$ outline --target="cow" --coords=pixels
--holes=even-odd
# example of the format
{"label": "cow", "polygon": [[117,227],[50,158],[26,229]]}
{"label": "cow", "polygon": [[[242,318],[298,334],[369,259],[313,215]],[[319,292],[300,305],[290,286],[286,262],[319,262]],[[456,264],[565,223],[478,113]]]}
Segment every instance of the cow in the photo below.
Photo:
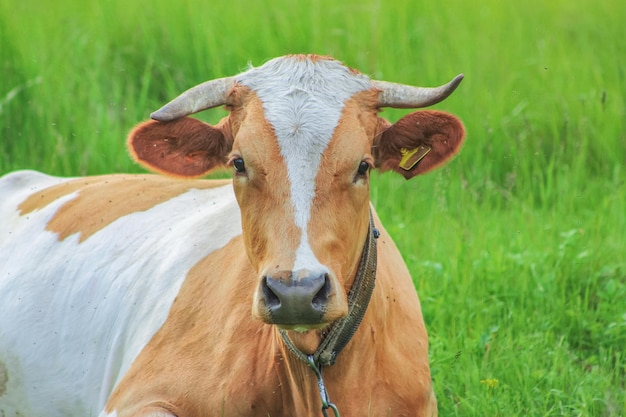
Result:
{"label": "cow", "polygon": [[[401,255],[370,203],[370,170],[394,171],[409,179],[440,166],[458,152],[466,133],[458,117],[441,111],[421,110],[406,115],[393,124],[378,115],[381,108],[422,108],[442,101],[460,84],[462,74],[441,87],[422,88],[375,80],[331,58],[313,55],[292,55],[276,58],[231,77],[210,80],[185,91],[130,131],[127,145],[134,160],[158,174],[117,174],[62,179],[33,171],[17,171],[0,179],[0,416],[194,417],[199,416],[251,417],[256,416],[433,416],[438,413],[429,370],[427,333],[415,287]],[[214,126],[188,116],[223,104],[229,114]],[[227,180],[202,179],[208,172],[226,167],[233,175]]]}

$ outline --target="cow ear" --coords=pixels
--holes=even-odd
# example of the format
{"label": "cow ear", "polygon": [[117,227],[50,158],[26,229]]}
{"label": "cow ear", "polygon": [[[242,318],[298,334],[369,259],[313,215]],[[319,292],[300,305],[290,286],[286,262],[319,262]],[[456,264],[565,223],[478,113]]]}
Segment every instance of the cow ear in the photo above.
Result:
{"label": "cow ear", "polygon": [[374,148],[374,154],[376,161],[376,165],[381,171],[392,170],[403,175],[406,179],[410,179],[417,175],[425,173],[443,164],[458,152],[465,136],[465,131],[460,119],[450,114],[437,111],[417,111],[402,118],[394,124],[389,126],[377,137]]}
{"label": "cow ear", "polygon": [[139,124],[129,134],[127,144],[129,150],[133,158],[142,165],[153,171],[170,175],[184,177],[196,177],[204,175],[215,168],[224,165],[232,144],[224,119],[217,127],[192,118],[185,117],[167,122],[152,120]]}

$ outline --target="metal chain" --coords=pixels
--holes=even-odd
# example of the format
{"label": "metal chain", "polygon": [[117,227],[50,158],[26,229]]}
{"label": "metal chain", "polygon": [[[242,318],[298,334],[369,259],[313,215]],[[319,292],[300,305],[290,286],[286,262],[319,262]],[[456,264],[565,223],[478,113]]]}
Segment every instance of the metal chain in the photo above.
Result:
{"label": "metal chain", "polygon": [[319,392],[320,392],[321,401],[322,405],[321,410],[324,417],[328,417],[327,410],[329,407],[333,412],[335,417],[340,417],[338,409],[336,405],[330,401],[322,376],[321,370],[321,366],[317,365],[313,356],[314,355],[308,355],[306,361],[308,365],[314,372],[317,378]]}

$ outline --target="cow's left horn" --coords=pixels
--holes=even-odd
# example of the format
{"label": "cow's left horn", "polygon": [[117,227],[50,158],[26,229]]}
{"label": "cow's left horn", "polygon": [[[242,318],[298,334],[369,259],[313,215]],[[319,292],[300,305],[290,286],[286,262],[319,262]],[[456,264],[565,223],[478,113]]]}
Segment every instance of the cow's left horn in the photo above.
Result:
{"label": "cow's left horn", "polygon": [[226,77],[205,82],[189,89],[150,115],[152,119],[160,121],[169,121],[210,108],[225,104],[227,96],[234,83],[233,77]]}
{"label": "cow's left horn", "polygon": [[455,90],[462,80],[465,75],[459,74],[447,84],[437,87],[431,88],[410,86],[406,85],[383,81],[371,80],[373,86],[381,90],[378,102],[378,107],[407,108],[418,108],[430,106],[442,101],[450,95]]}

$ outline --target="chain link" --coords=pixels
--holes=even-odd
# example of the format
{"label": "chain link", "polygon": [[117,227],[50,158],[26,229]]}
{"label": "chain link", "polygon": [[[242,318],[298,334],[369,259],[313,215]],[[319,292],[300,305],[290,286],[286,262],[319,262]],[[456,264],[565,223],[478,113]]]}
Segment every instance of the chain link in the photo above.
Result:
{"label": "chain link", "polygon": [[328,417],[327,410],[329,407],[333,412],[335,417],[340,417],[340,415],[337,406],[330,401],[322,376],[321,370],[321,366],[317,365],[313,356],[314,355],[307,355],[307,363],[309,367],[313,370],[317,378],[318,387],[320,394],[322,405],[321,411],[324,417]]}

